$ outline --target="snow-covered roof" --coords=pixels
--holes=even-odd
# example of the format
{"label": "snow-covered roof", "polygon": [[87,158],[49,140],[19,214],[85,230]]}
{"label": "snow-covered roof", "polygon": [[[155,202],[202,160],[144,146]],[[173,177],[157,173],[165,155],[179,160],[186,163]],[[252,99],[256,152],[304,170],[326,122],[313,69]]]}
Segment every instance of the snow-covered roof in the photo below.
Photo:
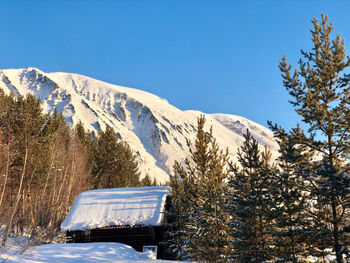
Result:
{"label": "snow-covered roof", "polygon": [[64,232],[69,231],[90,229],[108,226],[133,225],[157,226],[162,224],[164,217],[165,203],[168,192],[167,186],[151,186],[149,187],[117,188],[109,189],[103,189],[87,191],[80,193],[77,197],[68,215],[61,225],[61,230]]}

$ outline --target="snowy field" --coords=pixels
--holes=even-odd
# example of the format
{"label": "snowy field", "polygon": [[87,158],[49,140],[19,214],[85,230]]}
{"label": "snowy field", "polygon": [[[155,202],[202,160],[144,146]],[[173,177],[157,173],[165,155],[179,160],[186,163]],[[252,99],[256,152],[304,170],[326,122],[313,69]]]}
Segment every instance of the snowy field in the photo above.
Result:
{"label": "snowy field", "polygon": [[3,263],[79,263],[122,262],[173,262],[175,261],[156,260],[152,259],[152,255],[148,253],[141,253],[136,251],[130,246],[119,243],[105,243],[101,242],[99,243],[81,243],[59,244],[50,244],[33,247],[28,248],[23,254],[19,254],[19,248],[14,247],[7,251],[0,254],[0,262]]}
{"label": "snowy field", "polygon": [[[0,263],[98,263],[133,262],[138,263],[142,262],[151,263],[153,262],[158,263],[174,263],[180,261],[154,260],[151,254],[138,252],[131,247],[120,243],[108,243],[101,242],[97,243],[81,243],[59,244],[50,244],[27,248],[23,254],[18,252],[22,249],[17,246],[10,246],[11,248],[4,253],[3,251],[0,255]],[[311,256],[304,260],[306,262],[313,263],[322,262],[322,260]],[[336,256],[332,255],[325,256],[325,263],[334,262]],[[344,263],[347,262],[344,258]]]}
{"label": "snowy field", "polygon": [[[22,248],[13,244],[9,245],[7,251],[0,253],[0,263],[99,263],[130,262],[134,262],[138,263],[142,262],[153,263],[174,263],[179,261],[156,260],[152,259],[152,255],[148,253],[144,253],[138,252],[131,247],[120,243],[108,243],[101,242],[97,243],[81,243],[59,244],[50,244],[27,248],[23,254],[19,252]],[[305,260],[305,262],[313,263],[322,262],[322,259],[309,256]],[[326,263],[335,262],[335,257],[334,253],[330,253],[334,255],[327,255],[324,259]],[[349,262],[344,259],[344,263]]]}

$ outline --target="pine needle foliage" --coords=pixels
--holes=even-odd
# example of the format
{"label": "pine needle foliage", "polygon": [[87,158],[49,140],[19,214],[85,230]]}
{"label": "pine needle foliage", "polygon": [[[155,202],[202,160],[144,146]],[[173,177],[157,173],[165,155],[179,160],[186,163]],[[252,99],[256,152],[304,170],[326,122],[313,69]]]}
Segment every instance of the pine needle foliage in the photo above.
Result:
{"label": "pine needle foliage", "polygon": [[235,165],[231,165],[232,175],[229,180],[229,186],[231,191],[229,195],[230,199],[230,212],[232,216],[232,222],[231,226],[234,243],[234,249],[231,255],[232,260],[240,262],[263,262],[269,259],[271,238],[270,231],[271,226],[269,209],[271,198],[269,192],[271,185],[271,170],[270,163],[271,156],[267,150],[261,153],[257,142],[247,129],[247,133],[244,136],[245,140],[238,152],[238,158],[241,168]]}
{"label": "pine needle foliage", "polygon": [[311,168],[311,160],[313,153],[308,151],[306,146],[298,144],[299,139],[302,134],[299,126],[288,133],[280,127],[270,125],[270,128],[274,131],[275,137],[279,146],[279,156],[277,162],[278,167],[273,174],[273,178],[274,186],[271,190],[273,198],[273,216],[275,223],[275,227],[273,232],[275,248],[275,256],[278,262],[302,262],[302,259],[309,255],[313,246],[309,243],[310,239],[310,228],[313,220],[308,212],[312,207],[312,198],[308,181]]}
{"label": "pine needle foliage", "polygon": [[0,172],[1,176],[0,181],[0,223],[5,229],[2,238],[2,245],[6,244],[8,234],[13,233],[17,235],[29,235],[32,242],[49,242],[59,231],[60,224],[66,215],[74,199],[79,192],[86,189],[87,183],[86,179],[87,175],[84,165],[85,160],[81,155],[80,148],[76,145],[74,132],[70,129],[62,114],[58,114],[57,109],[51,114],[43,113],[40,100],[31,95],[17,97],[12,94],[6,95],[0,88]]}
{"label": "pine needle foliage", "polygon": [[205,117],[201,116],[198,120],[198,126],[196,139],[193,146],[190,141],[187,142],[190,153],[190,158],[186,159],[184,167],[175,161],[173,174],[170,181],[170,194],[172,199],[174,215],[175,220],[172,245],[179,258],[189,258],[206,262],[227,262],[231,247],[231,241],[229,224],[230,216],[227,210],[227,185],[226,180],[229,174],[227,166],[228,151],[224,152],[220,150],[212,133],[212,129],[208,132],[204,131]]}
{"label": "pine needle foliage", "polygon": [[322,15],[320,23],[315,17],[312,22],[314,26],[311,30],[313,46],[311,51],[301,51],[302,57],[299,61],[299,68],[292,71],[292,66],[287,63],[285,55],[278,66],[282,72],[283,84],[291,96],[291,103],[308,128],[309,135],[297,143],[307,146],[322,155],[322,162],[315,163],[315,193],[318,197],[317,201],[321,203],[326,222],[325,227],[322,232],[330,234],[331,244],[336,254],[337,262],[342,262],[343,244],[348,243],[344,234],[345,221],[349,214],[350,193],[348,167],[350,147],[350,85],[350,76],[346,71],[350,64],[350,60],[345,51],[345,43],[339,34],[332,39],[333,24],[328,22],[328,16]]}
{"label": "pine needle foliage", "polygon": [[166,234],[167,243],[168,251],[169,258],[181,260],[184,260],[189,257],[189,254],[186,239],[187,234],[185,230],[189,207],[186,206],[186,202],[185,191],[187,181],[185,180],[186,174],[182,166],[176,161],[175,162],[173,168],[173,172],[170,176],[169,186],[169,195],[171,199],[171,206],[168,213],[167,218],[169,218],[168,226],[168,230]]}
{"label": "pine needle foliage", "polygon": [[94,147],[92,152],[93,156],[92,155],[93,160],[92,175],[91,181],[94,189],[105,188],[112,188],[138,186],[139,182],[139,176],[138,163],[135,156],[129,146],[125,143],[119,140],[111,127],[107,126],[105,131],[100,130],[94,143]]}

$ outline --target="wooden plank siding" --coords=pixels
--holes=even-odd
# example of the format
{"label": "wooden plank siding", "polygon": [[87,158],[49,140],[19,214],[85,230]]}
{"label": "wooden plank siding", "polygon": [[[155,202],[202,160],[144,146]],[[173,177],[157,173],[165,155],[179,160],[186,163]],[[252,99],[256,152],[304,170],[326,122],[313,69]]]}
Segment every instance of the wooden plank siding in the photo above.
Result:
{"label": "wooden plank siding", "polygon": [[100,228],[82,231],[67,231],[67,242],[79,243],[90,242],[117,242],[129,245],[133,247],[136,250],[140,252],[142,251],[144,245],[154,245],[158,246],[157,258],[164,259],[165,255],[164,246],[160,243],[163,241],[165,230],[165,226],[136,226],[132,227],[116,227]]}

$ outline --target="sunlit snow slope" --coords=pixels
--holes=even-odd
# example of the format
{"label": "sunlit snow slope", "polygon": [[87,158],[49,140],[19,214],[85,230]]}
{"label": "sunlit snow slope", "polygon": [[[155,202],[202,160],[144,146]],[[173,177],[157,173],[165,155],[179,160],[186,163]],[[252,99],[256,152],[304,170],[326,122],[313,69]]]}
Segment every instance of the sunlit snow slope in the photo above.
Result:
{"label": "sunlit snow slope", "polygon": [[[129,144],[139,158],[141,174],[148,174],[162,182],[167,180],[175,160],[182,161],[188,154],[186,138],[193,141],[196,133],[197,119],[202,113],[198,111],[182,111],[171,105],[164,99],[149,93],[139,90],[110,84],[77,74],[63,73],[46,73],[34,68],[16,69],[0,70],[0,87],[7,93],[12,92],[23,95],[30,93],[41,99],[45,112],[53,111],[55,107],[63,114],[72,126],[81,121],[86,129],[94,131],[105,129],[106,125],[113,127],[118,136]],[[220,114],[205,114],[208,129],[212,125],[214,135],[222,148],[228,147],[234,161],[238,147],[242,144],[244,134],[248,128],[261,145],[267,145],[275,155],[277,151],[277,146],[273,139],[272,133],[265,127],[239,116]]]}

